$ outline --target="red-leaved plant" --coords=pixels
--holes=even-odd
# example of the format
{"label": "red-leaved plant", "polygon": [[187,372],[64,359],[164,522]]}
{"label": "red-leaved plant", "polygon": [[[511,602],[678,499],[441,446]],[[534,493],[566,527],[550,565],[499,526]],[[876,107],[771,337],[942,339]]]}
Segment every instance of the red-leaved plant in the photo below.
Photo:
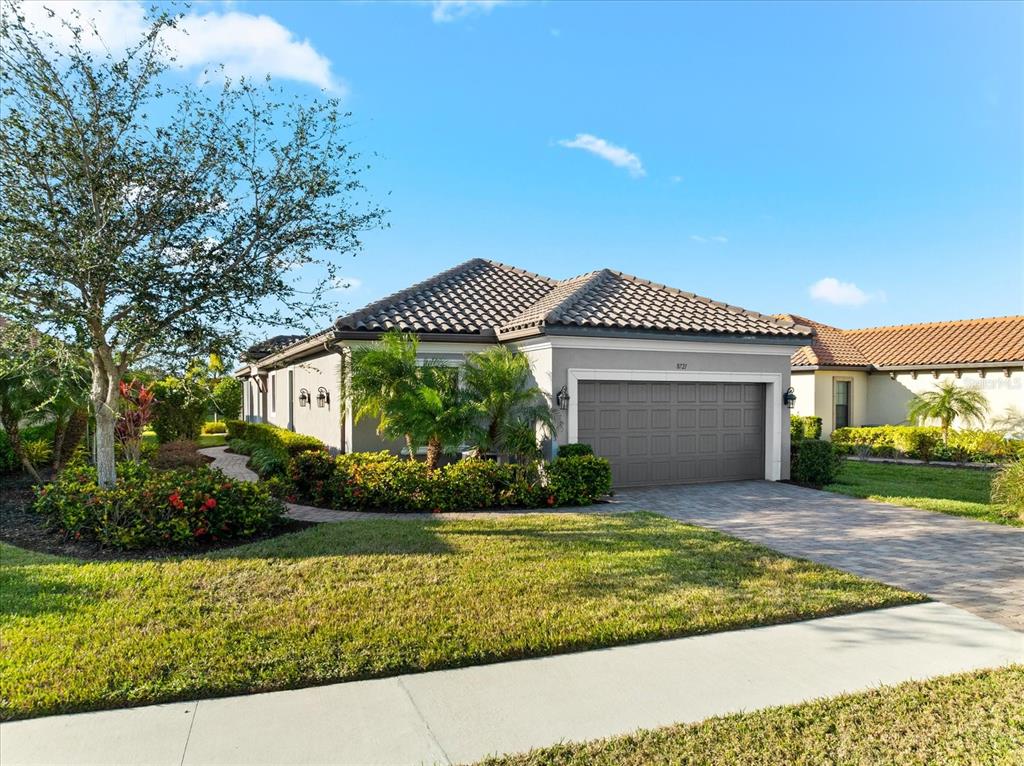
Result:
{"label": "red-leaved plant", "polygon": [[121,409],[115,428],[115,437],[121,448],[124,458],[136,462],[141,461],[143,432],[152,419],[155,400],[151,387],[135,381],[129,383],[122,381],[120,385]]}

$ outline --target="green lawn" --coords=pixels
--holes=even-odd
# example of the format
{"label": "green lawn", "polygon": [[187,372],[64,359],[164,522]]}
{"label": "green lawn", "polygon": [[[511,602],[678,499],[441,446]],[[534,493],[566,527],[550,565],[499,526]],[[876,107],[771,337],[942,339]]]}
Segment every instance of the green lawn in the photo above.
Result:
{"label": "green lawn", "polygon": [[1006,525],[1024,526],[1024,521],[1013,515],[1003,506],[990,502],[990,489],[993,472],[971,469],[844,461],[838,481],[823,488],[829,491],[917,508],[973,518]]}
{"label": "green lawn", "polygon": [[196,440],[199,448],[205,448],[225,445],[227,441],[225,434],[204,434],[199,436]]}
{"label": "green lawn", "polygon": [[1017,666],[916,682],[804,704],[711,719],[697,724],[675,726],[581,744],[567,744],[483,762],[489,766],[704,766],[849,765],[952,766],[974,764],[1006,765],[1024,763],[1024,666]]}
{"label": "green lawn", "polygon": [[6,718],[291,687],[553,653],[801,619],[919,601],[924,598],[703,529],[645,513],[610,516],[539,515],[480,520],[371,520],[325,525],[246,546],[185,559],[82,563],[0,547],[0,716]]}

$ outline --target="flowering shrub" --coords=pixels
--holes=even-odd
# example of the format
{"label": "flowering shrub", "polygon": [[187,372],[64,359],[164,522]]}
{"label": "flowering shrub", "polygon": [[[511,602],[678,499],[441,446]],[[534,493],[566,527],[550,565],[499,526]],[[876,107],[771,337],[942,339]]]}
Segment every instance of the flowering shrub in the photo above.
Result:
{"label": "flowering shrub", "polygon": [[80,464],[71,465],[51,483],[37,489],[34,509],[46,517],[47,525],[77,539],[87,535],[105,545],[122,549],[155,548],[191,548],[205,543],[246,537],[272,528],[282,518],[283,506],[258,484],[232,481],[220,471],[205,467],[160,472],[143,463],[120,464],[117,485],[109,490],[98,487],[94,468]]}
{"label": "flowering shrub", "polygon": [[115,427],[115,437],[124,457],[137,462],[142,459],[142,439],[144,431],[153,418],[155,399],[151,386],[147,386],[138,381],[126,382],[122,380],[119,386],[121,401],[121,409]]}
{"label": "flowering shrub", "polygon": [[429,472],[424,463],[401,458],[386,452],[345,454],[334,458],[320,452],[306,452],[294,457],[289,465],[288,478],[298,497],[315,505],[340,509],[385,510],[400,512],[431,511],[438,512],[471,510],[494,507],[529,507],[584,504],[593,502],[610,491],[610,467],[606,460],[592,456],[560,457],[545,469],[541,464],[503,464],[471,457]]}

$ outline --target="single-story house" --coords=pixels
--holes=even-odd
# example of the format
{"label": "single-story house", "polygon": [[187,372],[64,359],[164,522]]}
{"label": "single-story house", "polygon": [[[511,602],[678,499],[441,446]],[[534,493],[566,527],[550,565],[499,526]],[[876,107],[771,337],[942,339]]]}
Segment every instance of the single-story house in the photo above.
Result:
{"label": "single-story house", "polygon": [[552,402],[557,428],[543,446],[548,457],[563,443],[586,442],[612,463],[614,481],[619,487],[744,479],[786,479],[789,474],[789,410],[783,400],[790,385],[790,356],[812,338],[812,330],[793,321],[759,314],[608,269],[560,281],[492,261],[474,259],[337,319],[329,329],[305,338],[278,337],[254,349],[248,363],[235,373],[245,381],[244,418],[318,436],[334,451],[400,450],[402,445],[382,442],[372,421],[355,423],[342,398],[343,358],[357,345],[373,341],[393,327],[419,335],[421,356],[458,363],[467,353],[506,343],[529,357],[535,382]]}
{"label": "single-story house", "polygon": [[934,388],[942,380],[982,391],[989,403],[988,427],[1012,410],[1024,411],[1024,315],[844,330],[789,313],[781,318],[816,330],[811,343],[797,350],[791,358],[792,385],[797,396],[793,414],[821,416],[825,438],[837,427],[907,423],[907,406],[917,394]]}

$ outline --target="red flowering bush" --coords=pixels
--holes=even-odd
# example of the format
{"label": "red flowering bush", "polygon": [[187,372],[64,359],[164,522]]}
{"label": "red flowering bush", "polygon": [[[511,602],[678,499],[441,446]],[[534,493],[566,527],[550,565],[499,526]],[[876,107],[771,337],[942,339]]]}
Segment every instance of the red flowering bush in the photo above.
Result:
{"label": "red flowering bush", "polygon": [[207,467],[159,472],[146,464],[126,463],[120,467],[116,487],[109,489],[98,488],[94,469],[80,464],[70,466],[51,483],[37,489],[34,509],[46,517],[47,525],[75,537],[89,536],[105,545],[122,549],[157,548],[189,548],[206,543],[243,538],[270,529],[282,520],[283,506],[261,485],[231,480],[218,470]]}

